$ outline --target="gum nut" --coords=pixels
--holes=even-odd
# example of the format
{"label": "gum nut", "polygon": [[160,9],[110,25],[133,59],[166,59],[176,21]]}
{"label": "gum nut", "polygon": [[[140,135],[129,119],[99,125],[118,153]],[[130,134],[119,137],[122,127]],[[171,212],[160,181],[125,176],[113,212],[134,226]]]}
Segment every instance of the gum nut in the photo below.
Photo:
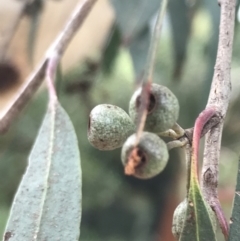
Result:
{"label": "gum nut", "polygon": [[168,161],[169,156],[168,151],[166,144],[160,137],[153,133],[143,132],[136,147],[136,141],[137,135],[135,134],[132,135],[127,139],[122,148],[121,156],[122,162],[125,168],[125,175],[132,175],[138,178],[143,179],[148,179],[153,177],[159,174],[165,168]]}
{"label": "gum nut", "polygon": [[[174,212],[173,217],[172,228],[172,232],[174,236],[177,240],[179,239],[184,227],[185,218],[186,218],[188,202],[187,199],[184,199],[177,207]],[[217,220],[215,214],[211,208],[206,202],[205,204],[210,215],[209,214],[210,218],[215,234],[216,233],[217,227]]]}
{"label": "gum nut", "polygon": [[178,240],[183,230],[185,218],[186,217],[187,209],[188,204],[187,199],[184,199],[176,208],[173,215],[172,230],[172,232],[175,238]]}
{"label": "gum nut", "polygon": [[121,147],[127,138],[133,133],[135,128],[133,122],[125,111],[119,107],[113,105],[107,104],[102,104],[95,107],[91,112],[89,117],[88,132],[88,139],[91,144],[96,148],[100,150],[112,150]]}
{"label": "gum nut", "polygon": [[[148,112],[147,116],[144,130],[152,132],[157,133],[163,132],[173,127],[177,120],[179,115],[179,103],[176,97],[167,87],[152,83],[149,98]],[[138,115],[141,103],[141,96],[142,86],[136,90],[132,97],[130,101],[129,108],[129,114],[135,124],[138,122]]]}

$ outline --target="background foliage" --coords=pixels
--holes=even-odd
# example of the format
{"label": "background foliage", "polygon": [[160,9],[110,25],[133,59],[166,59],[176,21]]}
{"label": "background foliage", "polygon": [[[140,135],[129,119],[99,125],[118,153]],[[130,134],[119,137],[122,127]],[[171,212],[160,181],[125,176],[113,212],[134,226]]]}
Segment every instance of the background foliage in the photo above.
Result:
{"label": "background foliage", "polygon": [[[169,241],[174,240],[170,232],[172,215],[175,208],[185,194],[184,160],[182,160],[181,150],[172,151],[168,165],[164,172],[155,178],[146,181],[124,176],[122,165],[120,161],[120,150],[109,152],[102,152],[93,148],[87,141],[87,125],[89,112],[96,105],[102,103],[112,103],[128,111],[128,102],[142,73],[145,63],[151,34],[152,24],[160,1],[135,0],[113,1],[111,3],[115,11],[116,20],[113,24],[105,45],[96,55],[95,59],[86,59],[84,63],[77,63],[57,81],[60,101],[72,120],[78,136],[82,162],[83,178],[83,213],[80,240],[89,241],[95,241],[104,240],[109,241],[160,240]],[[170,0],[168,14],[164,25],[158,53],[154,81],[167,86],[175,93],[180,102],[181,109],[179,123],[185,128],[193,126],[194,120],[206,104],[214,67],[218,39],[219,9],[216,1],[201,0],[178,1]],[[47,103],[47,95],[42,89],[27,107],[6,135],[0,137],[0,236],[4,227],[11,202],[27,163],[27,158],[43,118]],[[229,218],[236,179],[240,141],[239,86],[238,81],[240,69],[240,48],[238,43],[240,39],[239,25],[237,21],[233,54],[232,73],[233,88],[232,99],[225,125],[223,140],[219,188],[220,199]],[[219,234],[219,241],[224,239]]]}

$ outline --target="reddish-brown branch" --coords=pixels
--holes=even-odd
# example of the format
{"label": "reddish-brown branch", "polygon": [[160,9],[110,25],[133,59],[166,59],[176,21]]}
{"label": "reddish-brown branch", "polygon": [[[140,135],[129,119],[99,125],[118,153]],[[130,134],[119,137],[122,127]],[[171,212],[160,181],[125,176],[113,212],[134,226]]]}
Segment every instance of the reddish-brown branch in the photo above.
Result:
{"label": "reddish-brown branch", "polygon": [[197,177],[198,177],[198,161],[199,145],[202,131],[205,125],[216,113],[216,112],[215,108],[211,107],[202,111],[198,117],[195,122],[193,134],[192,153],[192,162],[193,168]]}
{"label": "reddish-brown branch", "polygon": [[229,231],[229,226],[223,211],[220,203],[219,200],[216,200],[217,204],[216,202],[215,205],[212,205],[212,208],[216,215],[218,222],[219,223],[223,234],[226,240],[227,240]]}

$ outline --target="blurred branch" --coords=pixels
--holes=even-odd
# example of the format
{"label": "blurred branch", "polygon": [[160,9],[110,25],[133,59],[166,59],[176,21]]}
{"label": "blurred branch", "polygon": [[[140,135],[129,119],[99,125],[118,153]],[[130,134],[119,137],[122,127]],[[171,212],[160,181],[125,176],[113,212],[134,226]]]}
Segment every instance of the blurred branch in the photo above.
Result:
{"label": "blurred branch", "polygon": [[137,136],[136,140],[135,145],[137,145],[139,141],[139,139],[143,131],[145,124],[147,115],[147,111],[149,102],[150,89],[151,87],[154,68],[155,61],[157,52],[157,48],[159,43],[160,35],[163,23],[164,17],[166,13],[167,9],[168,0],[163,0],[161,3],[158,13],[157,18],[155,25],[153,34],[150,45],[147,59],[147,63],[142,81],[141,102],[139,112],[139,120],[137,124],[137,130],[136,134]]}
{"label": "blurred branch", "polygon": [[46,53],[46,55],[39,65],[32,73],[28,78],[16,97],[12,102],[7,108],[5,112],[0,118],[0,134],[7,130],[12,122],[30,99],[36,91],[42,82],[45,75],[46,69],[47,68],[49,59],[54,58],[58,59],[57,63],[61,58],[69,44],[72,39],[82,24],[89,13],[91,9],[97,0],[82,0],[76,8],[65,27],[56,39],[52,45]]}
{"label": "blurred branch", "polygon": [[7,51],[11,43],[11,41],[20,23],[22,18],[25,14],[29,14],[28,12],[29,6],[32,6],[34,2],[31,0],[22,0],[24,1],[19,1],[20,5],[14,17],[8,27],[1,36],[0,41],[0,60],[5,60],[6,58]]}
{"label": "blurred branch", "polygon": [[17,12],[9,25],[10,26],[6,29],[5,29],[3,34],[1,34],[0,43],[0,60],[4,60],[6,58],[6,54],[12,39],[20,23],[20,21],[24,14],[25,8],[28,3],[28,1],[21,1],[21,4]]}
{"label": "blurred branch", "polygon": [[[230,76],[232,52],[232,48],[234,32],[235,10],[236,0],[220,0],[219,3],[221,7],[220,28],[218,49],[217,56],[212,84],[208,101],[207,107],[216,107],[221,116],[222,120],[225,118],[229,102],[231,89],[231,76]],[[227,238],[228,232],[228,224],[223,214],[218,197],[217,191],[218,181],[218,169],[220,153],[221,141],[223,125],[223,121],[222,121],[216,125],[207,133],[205,143],[204,156],[202,172],[202,183],[203,194],[207,201],[215,212],[225,238]]]}

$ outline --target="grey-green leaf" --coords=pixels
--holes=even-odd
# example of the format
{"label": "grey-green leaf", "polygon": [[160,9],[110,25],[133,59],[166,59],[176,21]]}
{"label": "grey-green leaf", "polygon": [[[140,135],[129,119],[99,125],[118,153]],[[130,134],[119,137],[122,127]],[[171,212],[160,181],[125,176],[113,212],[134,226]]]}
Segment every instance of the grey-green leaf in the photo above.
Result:
{"label": "grey-green leaf", "polygon": [[147,0],[120,0],[122,1],[117,0],[113,0],[111,1],[115,10],[117,23],[120,29],[124,39],[126,39],[130,40],[140,33],[148,24],[150,20],[157,11],[159,8],[161,0],[153,0],[150,2]]}
{"label": "grey-green leaf", "polygon": [[198,184],[196,180],[192,179],[190,185],[189,195],[188,200],[188,205],[184,224],[182,232],[180,236],[180,241],[216,241],[215,233],[216,225],[216,220],[213,212],[208,204],[204,200],[202,195]]}
{"label": "grey-green leaf", "polygon": [[240,228],[239,230],[240,224],[240,162],[239,160],[238,174],[237,178],[237,182],[235,194],[234,203],[233,207],[231,220],[230,224],[230,228],[229,237],[228,241],[239,241],[240,237]]}
{"label": "grey-green leaf", "polygon": [[106,42],[105,46],[103,50],[102,57],[102,67],[104,72],[108,74],[110,73],[114,65],[115,61],[117,57],[118,51],[121,44],[121,35],[118,27],[115,23],[112,28],[110,35],[109,33],[109,38]]}
{"label": "grey-green leaf", "polygon": [[151,3],[147,0],[120,0],[111,0],[116,14],[116,23],[119,28],[124,44],[129,47],[130,53],[133,61],[133,65],[135,72],[136,79],[139,80],[142,76],[144,68],[146,64],[151,37],[151,32],[149,26],[150,21],[157,12],[160,6],[161,0],[152,0]]}
{"label": "grey-green leaf", "polygon": [[207,101],[209,93],[209,90],[211,86],[213,73],[214,73],[214,67],[216,60],[217,50],[218,46],[219,34],[220,14],[220,9],[217,3],[213,1],[204,0],[205,7],[208,12],[209,10],[209,15],[211,18],[212,25],[211,28],[211,34],[208,45],[206,47],[206,52],[208,56],[208,65],[207,63],[208,68],[207,71],[203,88],[202,92],[202,96],[201,100],[205,103]]}
{"label": "grey-green leaf", "polygon": [[129,46],[129,49],[132,59],[135,72],[135,76],[139,81],[142,76],[143,72],[146,65],[149,48],[151,40],[151,31],[148,25],[143,30],[143,31],[138,34],[132,41]]}
{"label": "grey-green leaf", "polygon": [[168,6],[172,29],[173,36],[174,56],[175,65],[174,70],[174,78],[179,79],[181,76],[182,69],[185,61],[188,43],[189,38],[190,34],[191,25],[190,10],[185,0],[180,0],[176,1],[174,0],[170,0]]}
{"label": "grey-green leaf", "polygon": [[22,179],[14,200],[3,240],[6,241],[36,241],[49,240],[54,241],[65,240],[78,241],[80,233],[81,209],[81,176],[80,157],[77,140],[73,126],[68,116],[60,104],[57,103],[53,106],[49,107],[37,138],[29,158],[29,163],[25,174]]}

